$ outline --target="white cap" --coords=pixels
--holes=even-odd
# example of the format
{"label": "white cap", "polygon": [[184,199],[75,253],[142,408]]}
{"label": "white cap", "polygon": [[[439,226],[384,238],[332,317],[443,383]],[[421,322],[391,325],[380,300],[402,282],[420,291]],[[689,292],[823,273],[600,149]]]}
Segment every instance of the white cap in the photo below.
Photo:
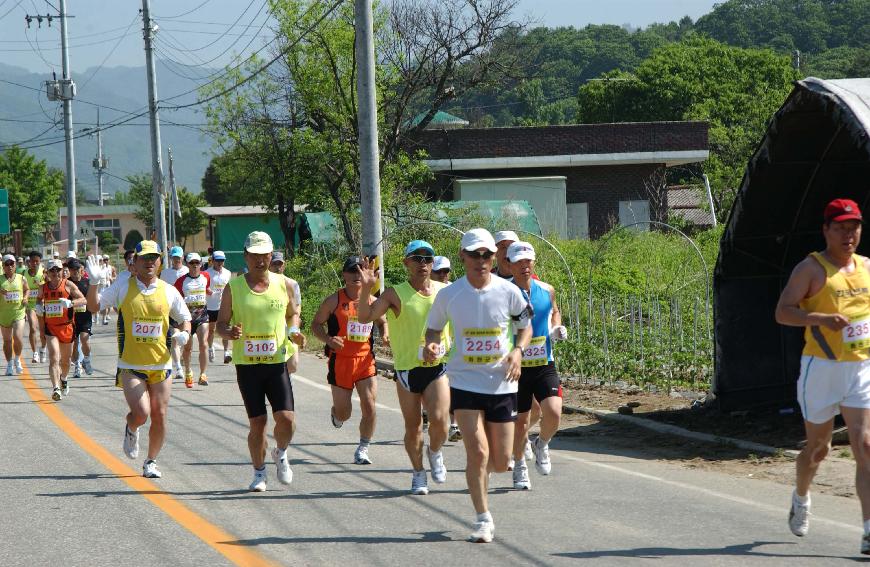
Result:
{"label": "white cap", "polygon": [[189,263],[192,261],[197,261],[201,262],[202,260],[200,255],[196,252],[191,252],[187,254],[185,262]]}
{"label": "white cap", "polygon": [[492,236],[488,230],[481,228],[476,228],[465,232],[461,240],[461,249],[468,251],[474,251],[480,248],[485,248],[492,252],[496,252],[497,248]]}
{"label": "white cap", "polygon": [[51,259],[53,260],[49,260],[47,265],[47,269],[50,270],[54,268],[63,268],[63,265],[61,261],[57,259]]}
{"label": "white cap", "polygon": [[517,241],[509,246],[507,252],[507,257],[510,262],[515,262],[526,259],[535,261],[536,257],[534,247],[529,242]]}
{"label": "white cap", "polygon": [[76,252],[72,250],[71,250],[67,252],[67,258],[77,258]]}
{"label": "white cap", "polygon": [[60,257],[59,252],[55,251],[53,251],[52,255],[54,258],[58,258]]}
{"label": "white cap", "polygon": [[246,239],[244,245],[244,249],[251,254],[271,254],[274,249],[272,239],[267,233],[260,231],[254,231],[249,234]]}
{"label": "white cap", "polygon": [[24,261],[23,257],[18,257],[17,260],[18,262],[22,262]]}
{"label": "white cap", "polygon": [[105,260],[110,260],[110,256],[108,255],[104,255],[101,257]]}
{"label": "white cap", "polygon": [[519,237],[517,235],[514,231],[507,230],[497,232],[494,236],[495,243],[497,244],[503,241],[510,241],[515,242],[519,241]]}
{"label": "white cap", "polygon": [[16,260],[15,256],[14,256],[10,254],[5,254],[4,256],[3,254],[2,260],[4,263],[8,261],[12,261],[15,262]]}
{"label": "white cap", "polygon": [[451,269],[451,264],[449,259],[443,256],[435,256],[433,263],[432,271],[437,271],[445,269]]}

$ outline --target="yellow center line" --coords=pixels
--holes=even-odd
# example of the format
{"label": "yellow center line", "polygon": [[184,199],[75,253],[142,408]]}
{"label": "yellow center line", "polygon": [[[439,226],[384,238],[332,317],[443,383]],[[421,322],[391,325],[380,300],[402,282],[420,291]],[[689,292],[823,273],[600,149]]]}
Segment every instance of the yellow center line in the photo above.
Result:
{"label": "yellow center line", "polygon": [[219,527],[209,522],[126,464],[95,441],[81,429],[44,393],[26,368],[19,378],[30,397],[55,425],[85,451],[121,480],[165,513],[170,518],[235,564],[246,567],[274,567],[276,564],[254,551],[236,543],[237,538]]}

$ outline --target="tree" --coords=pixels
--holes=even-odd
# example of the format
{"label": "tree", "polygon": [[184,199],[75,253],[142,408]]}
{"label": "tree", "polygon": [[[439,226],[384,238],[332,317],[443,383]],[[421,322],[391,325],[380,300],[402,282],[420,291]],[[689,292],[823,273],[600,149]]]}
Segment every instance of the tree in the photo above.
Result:
{"label": "tree", "polygon": [[105,231],[98,234],[99,244],[100,248],[107,251],[115,251],[120,243],[117,239],[115,239],[112,233],[108,231]]}
{"label": "tree", "polygon": [[234,156],[227,154],[213,156],[208,166],[201,181],[202,195],[209,205],[216,206],[243,205],[247,203],[246,196],[251,194],[254,187],[233,175],[226,174],[232,171],[233,166],[227,163],[232,161]]}
{"label": "tree", "polygon": [[151,175],[149,174],[140,173],[126,176],[126,180],[129,185],[127,196],[131,204],[136,205],[136,210],[134,216],[145,224],[146,230],[150,233],[154,227],[154,210]]}
{"label": "tree", "polygon": [[[177,186],[178,197],[182,215],[180,219],[176,218],[176,240],[186,242],[187,237],[197,234],[205,227],[207,221],[204,214],[196,208],[209,204],[199,195],[192,194],[184,186]],[[145,224],[147,231],[152,232],[154,225],[154,212],[151,178],[151,174],[136,174],[125,177],[130,186],[127,196],[136,207],[134,216]],[[130,235],[125,240],[125,249]],[[165,213],[169,214],[168,206]]]}
{"label": "tree", "polygon": [[769,50],[743,49],[728,46],[707,38],[692,37],[679,43],[670,44],[655,51],[653,55],[638,66],[634,74],[615,72],[605,76],[605,80],[590,83],[579,90],[580,120],[586,122],[679,120],[704,120],[710,123],[710,159],[700,167],[710,177],[717,213],[723,217],[728,213],[747,162],[756,146],[763,136],[770,118],[785,100],[799,74],[792,68],[789,56],[780,56]]}
{"label": "tree", "polygon": [[184,187],[177,187],[178,196],[181,213],[180,219],[176,216],[175,230],[176,236],[176,240],[181,243],[182,247],[186,249],[187,243],[187,238],[195,235],[201,232],[205,227],[207,223],[207,217],[197,208],[209,205],[201,195],[191,193]]}
{"label": "tree", "polygon": [[135,229],[131,229],[127,234],[124,239],[124,243],[123,244],[124,250],[131,250],[135,249],[136,245],[144,239],[141,233]]}
{"label": "tree", "polygon": [[62,172],[48,168],[44,160],[38,160],[25,150],[13,146],[0,153],[0,187],[7,189],[9,193],[9,206],[10,226],[12,230],[21,229],[28,242],[34,242],[37,236],[49,230],[57,221],[57,211],[63,191],[64,181]]}

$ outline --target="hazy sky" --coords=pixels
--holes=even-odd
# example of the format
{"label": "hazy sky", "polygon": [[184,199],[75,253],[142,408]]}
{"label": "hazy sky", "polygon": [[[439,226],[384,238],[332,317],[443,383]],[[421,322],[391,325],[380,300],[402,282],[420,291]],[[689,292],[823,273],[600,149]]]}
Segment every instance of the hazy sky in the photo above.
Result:
{"label": "hazy sky", "polygon": [[[260,47],[269,33],[268,24],[261,29],[267,18],[264,0],[151,0],[151,11],[161,30],[157,35],[158,57],[173,59],[183,64],[216,66],[226,64],[231,54],[240,51],[249,52]],[[140,66],[144,62],[141,20],[138,15],[141,2],[134,0],[67,0],[67,10],[74,17],[69,20],[71,63],[74,74],[102,64],[108,66]],[[519,11],[530,16],[542,25],[582,27],[590,23],[630,24],[638,26],[675,20],[687,15],[695,19],[711,10],[716,1],[712,0],[519,0]],[[46,0],[0,0],[0,62],[21,66],[33,71],[49,73],[60,68],[59,25],[56,20],[49,29],[45,22],[40,29],[34,21],[28,31],[24,15],[56,13]],[[57,0],[51,0],[52,5],[57,6]]]}

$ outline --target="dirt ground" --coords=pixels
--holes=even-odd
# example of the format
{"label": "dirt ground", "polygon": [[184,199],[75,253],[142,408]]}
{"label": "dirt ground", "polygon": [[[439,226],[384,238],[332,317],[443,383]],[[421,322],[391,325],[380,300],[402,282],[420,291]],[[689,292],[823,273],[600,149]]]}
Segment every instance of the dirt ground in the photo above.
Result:
{"label": "dirt ground", "polygon": [[[630,457],[676,462],[688,468],[699,468],[748,478],[761,479],[792,485],[794,481],[794,460],[788,456],[756,454],[725,443],[706,443],[658,433],[643,428],[603,421],[583,414],[564,414],[558,436],[575,438],[590,446],[590,450],[615,451]],[[571,384],[563,390],[565,405],[615,411],[621,406],[632,405],[633,414],[642,419],[650,419],[671,424],[691,430],[751,441],[785,449],[796,449],[803,438],[803,424],[799,414],[781,415],[776,411],[739,412],[735,414],[722,413],[711,409],[691,409],[692,399],[685,397],[674,397],[642,391],[629,391],[609,386]],[[854,481],[855,465],[847,442],[835,444],[831,454],[821,468],[815,482],[814,491],[846,497],[855,497]]]}

